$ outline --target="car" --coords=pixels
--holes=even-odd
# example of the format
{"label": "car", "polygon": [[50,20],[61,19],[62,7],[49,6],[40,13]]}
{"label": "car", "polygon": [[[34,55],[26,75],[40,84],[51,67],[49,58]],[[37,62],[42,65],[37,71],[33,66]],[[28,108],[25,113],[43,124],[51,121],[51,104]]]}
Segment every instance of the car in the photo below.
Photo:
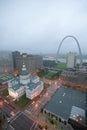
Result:
{"label": "car", "polygon": [[6,100],[3,101],[8,104],[10,103]]}
{"label": "car", "polygon": [[34,104],[36,102],[34,101],[31,103]]}

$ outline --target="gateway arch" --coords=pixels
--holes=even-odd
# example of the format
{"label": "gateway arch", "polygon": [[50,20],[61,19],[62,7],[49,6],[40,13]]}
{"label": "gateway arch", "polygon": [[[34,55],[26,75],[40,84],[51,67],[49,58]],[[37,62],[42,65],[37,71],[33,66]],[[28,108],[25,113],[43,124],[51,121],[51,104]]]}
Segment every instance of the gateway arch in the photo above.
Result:
{"label": "gateway arch", "polygon": [[75,39],[77,38],[71,35],[67,35],[69,36],[65,36],[60,43],[58,49],[56,57],[56,63],[58,60],[59,53],[62,43],[63,45],[63,41],[68,38],[69,38],[69,37],[74,39],[78,47],[80,59],[80,66],[82,66],[82,55],[80,45],[77,39]]}

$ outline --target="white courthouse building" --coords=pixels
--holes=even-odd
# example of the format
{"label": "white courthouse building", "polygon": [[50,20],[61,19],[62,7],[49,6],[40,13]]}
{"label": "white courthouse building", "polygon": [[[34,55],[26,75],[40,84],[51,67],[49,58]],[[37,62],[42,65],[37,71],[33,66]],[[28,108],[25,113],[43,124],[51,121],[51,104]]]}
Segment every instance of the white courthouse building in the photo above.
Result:
{"label": "white courthouse building", "polygon": [[9,80],[8,87],[8,91],[10,96],[15,99],[15,100],[19,98],[26,93],[26,97],[30,99],[33,99],[34,98],[40,94],[44,87],[43,88],[43,83],[38,76],[31,76],[28,72],[25,65],[23,64],[22,70],[20,76],[18,77],[13,78],[10,82]]}

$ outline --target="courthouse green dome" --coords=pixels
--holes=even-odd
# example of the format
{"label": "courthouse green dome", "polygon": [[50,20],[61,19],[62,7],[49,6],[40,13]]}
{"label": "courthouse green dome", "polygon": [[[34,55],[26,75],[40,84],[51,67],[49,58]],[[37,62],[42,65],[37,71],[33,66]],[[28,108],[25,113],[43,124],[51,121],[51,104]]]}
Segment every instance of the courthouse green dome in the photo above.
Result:
{"label": "courthouse green dome", "polygon": [[21,74],[19,75],[28,75],[29,73],[27,69],[26,68],[25,64],[23,64]]}
{"label": "courthouse green dome", "polygon": [[21,75],[28,75],[29,74],[27,70],[22,70],[21,73]]}

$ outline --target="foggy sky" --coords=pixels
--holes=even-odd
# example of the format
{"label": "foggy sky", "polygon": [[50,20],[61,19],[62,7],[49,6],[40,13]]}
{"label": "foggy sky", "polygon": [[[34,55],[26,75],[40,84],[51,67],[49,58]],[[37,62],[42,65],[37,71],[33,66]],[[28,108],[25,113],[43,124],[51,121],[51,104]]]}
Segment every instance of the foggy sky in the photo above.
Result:
{"label": "foggy sky", "polygon": [[[67,35],[71,35],[75,36],[78,40],[83,53],[87,53],[87,4],[87,0],[0,0],[0,50],[17,50],[25,52],[34,53],[56,53],[60,42]],[[65,52],[70,51],[78,52],[78,49],[75,41],[71,38],[67,38],[64,42],[61,48],[61,52]]]}

